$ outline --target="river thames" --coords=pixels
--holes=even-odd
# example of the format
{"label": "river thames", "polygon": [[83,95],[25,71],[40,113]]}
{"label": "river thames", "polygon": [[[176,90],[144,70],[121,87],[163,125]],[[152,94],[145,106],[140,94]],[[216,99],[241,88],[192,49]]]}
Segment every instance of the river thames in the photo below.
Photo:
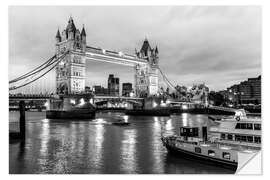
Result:
{"label": "river thames", "polygon": [[[184,113],[179,115],[173,115],[169,117],[139,117],[125,116],[121,113],[98,113],[95,119],[90,121],[83,120],[53,120],[45,119],[45,112],[26,112],[26,138],[25,143],[15,142],[9,144],[9,173],[14,174],[67,174],[133,174],[201,174],[199,173],[207,174],[234,173],[234,171],[178,157],[168,154],[160,139],[162,134],[171,134],[178,133],[181,126],[201,126],[205,125],[209,126],[216,125],[208,119],[206,115],[196,115]],[[117,121],[117,116],[124,116],[132,125],[124,127],[112,125],[111,123]],[[17,127],[15,122],[19,117],[19,112],[10,112],[10,129]]]}

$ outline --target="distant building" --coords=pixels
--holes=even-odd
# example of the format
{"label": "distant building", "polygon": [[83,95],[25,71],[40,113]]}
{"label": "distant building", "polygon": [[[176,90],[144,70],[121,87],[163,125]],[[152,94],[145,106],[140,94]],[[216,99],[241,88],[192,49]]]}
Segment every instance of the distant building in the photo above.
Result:
{"label": "distant building", "polygon": [[111,74],[110,74],[108,78],[108,94],[112,96],[117,96],[121,95],[119,93],[119,78],[113,76],[115,75]]}
{"label": "distant building", "polygon": [[129,97],[131,92],[132,92],[132,83],[123,83],[122,86],[122,96],[126,96]]}
{"label": "distant building", "polygon": [[108,95],[108,89],[103,87],[99,85],[97,86],[93,86],[93,90],[95,94],[96,95]]}
{"label": "distant building", "polygon": [[255,78],[248,78],[248,80],[246,81],[241,82],[240,84],[236,84],[228,88],[227,89],[228,95],[227,95],[230,100],[235,102],[239,104],[261,104],[261,76],[259,76]]}
{"label": "distant building", "polygon": [[88,86],[85,86],[85,93],[92,93],[92,89]]}

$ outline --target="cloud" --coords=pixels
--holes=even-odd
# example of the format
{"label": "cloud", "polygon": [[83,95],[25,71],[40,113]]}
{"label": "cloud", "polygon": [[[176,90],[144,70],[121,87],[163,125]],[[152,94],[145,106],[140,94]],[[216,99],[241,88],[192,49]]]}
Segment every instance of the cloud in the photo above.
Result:
{"label": "cloud", "polygon": [[[213,89],[221,89],[247,78],[256,76],[261,73],[261,8],[257,6],[135,6],[131,7],[123,6],[77,6],[73,7],[67,6],[48,7],[30,6],[12,6],[9,10],[9,39],[10,56],[9,77],[14,77],[36,66],[54,54],[55,34],[58,27],[62,30],[66,27],[68,18],[71,14],[79,30],[85,24],[87,36],[87,44],[108,49],[133,53],[135,48],[139,50],[146,35],[152,46],[158,45],[160,56],[160,67],[175,84],[189,85],[195,83],[204,82]],[[87,62],[87,84],[91,85],[100,83],[106,85],[108,74],[115,73],[119,76],[121,82],[133,82],[133,74],[131,69],[118,65],[94,62]],[[15,72],[14,69],[21,69]]]}

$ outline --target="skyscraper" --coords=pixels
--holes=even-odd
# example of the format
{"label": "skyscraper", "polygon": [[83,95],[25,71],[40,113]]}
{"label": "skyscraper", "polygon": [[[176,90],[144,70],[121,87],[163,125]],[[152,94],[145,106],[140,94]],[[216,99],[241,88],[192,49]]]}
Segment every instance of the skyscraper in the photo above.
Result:
{"label": "skyscraper", "polygon": [[132,92],[132,83],[123,83],[122,86],[122,96],[126,96],[129,97],[131,92]]}
{"label": "skyscraper", "polygon": [[119,78],[113,76],[115,75],[111,74],[110,74],[108,78],[108,94],[112,96],[119,96]]}

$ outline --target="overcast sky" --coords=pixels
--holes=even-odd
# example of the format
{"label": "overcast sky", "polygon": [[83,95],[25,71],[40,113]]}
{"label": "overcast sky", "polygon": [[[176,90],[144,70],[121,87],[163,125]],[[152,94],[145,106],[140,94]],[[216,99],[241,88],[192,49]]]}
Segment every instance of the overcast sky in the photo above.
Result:
{"label": "overcast sky", "polygon": [[[50,7],[23,7],[9,7],[9,38],[10,58],[9,75],[10,79],[30,70],[43,62],[55,53],[55,37],[58,26],[61,32],[66,27],[70,14],[73,18],[76,26],[81,30],[83,23],[85,26],[88,45],[113,50],[134,53],[135,48],[140,49],[144,39],[147,37],[151,46],[158,46],[160,55],[160,67],[171,81],[175,84],[190,86],[190,85],[203,82],[213,90],[220,90],[246,79],[260,75],[261,71],[261,8],[257,6],[229,6],[225,7],[219,6],[177,6],[171,7],[161,6],[157,7],[137,6],[130,7],[124,6],[102,6]],[[112,73],[120,77],[120,82],[133,82],[134,75],[132,68],[118,65],[99,62],[87,61],[87,85],[107,84],[108,75]],[[51,87],[55,78],[51,78]]]}

